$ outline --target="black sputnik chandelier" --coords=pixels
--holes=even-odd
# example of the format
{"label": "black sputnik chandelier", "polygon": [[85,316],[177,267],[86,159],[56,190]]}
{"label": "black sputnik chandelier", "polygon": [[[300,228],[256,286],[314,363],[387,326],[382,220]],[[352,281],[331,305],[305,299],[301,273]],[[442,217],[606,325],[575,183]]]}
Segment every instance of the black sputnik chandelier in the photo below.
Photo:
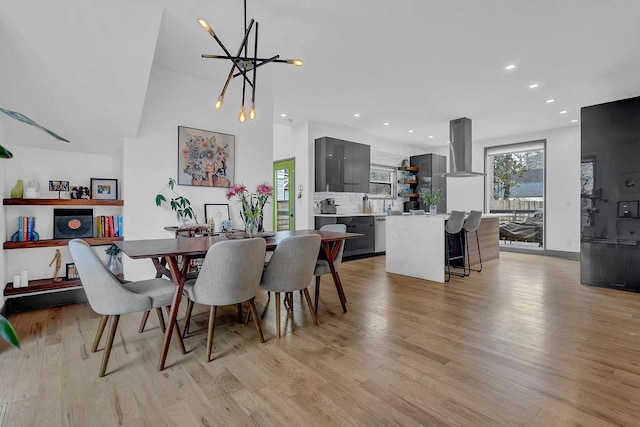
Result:
{"label": "black sputnik chandelier", "polygon": [[[256,79],[256,74],[257,68],[270,63],[281,63],[292,64],[298,66],[302,66],[303,62],[301,59],[280,59],[280,55],[276,55],[269,58],[259,58],[257,53],[258,47],[258,23],[252,18],[247,26],[247,15],[246,0],[244,0],[244,37],[238,50],[234,57],[225,46],[209,24],[202,18],[198,18],[197,21],[213,38],[224,51],[225,55],[201,54],[202,58],[213,59],[226,59],[231,61],[232,65],[221,93],[215,105],[217,110],[222,106],[226,91],[232,78],[242,77],[243,82],[241,111],[238,117],[239,122],[243,124],[246,120],[245,109],[245,97],[247,85],[251,86],[251,107],[249,111],[249,118],[253,120],[256,116],[255,109]],[[252,35],[254,48],[252,58],[248,54],[249,42]]]}

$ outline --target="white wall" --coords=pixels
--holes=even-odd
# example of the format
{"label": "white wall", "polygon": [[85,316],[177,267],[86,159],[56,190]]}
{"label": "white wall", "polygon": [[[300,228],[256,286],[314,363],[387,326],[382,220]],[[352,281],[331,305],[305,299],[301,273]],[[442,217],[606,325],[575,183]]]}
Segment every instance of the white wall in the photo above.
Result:
{"label": "white wall", "polygon": [[[0,159],[0,183],[0,189],[3,189],[3,198],[8,194],[4,191],[6,184],[6,173],[7,163],[11,159]],[[5,280],[0,283],[0,287],[3,291],[6,283],[7,283],[5,269],[5,259],[3,250],[0,246],[0,280]],[[3,208],[0,212],[0,236],[6,236],[5,215],[5,211]],[[5,136],[3,121],[0,119],[0,145],[1,145],[8,149]],[[3,295],[0,293],[0,306],[4,300]],[[3,49],[0,46],[0,57]]]}
{"label": "white wall", "polygon": [[[545,245],[548,250],[571,252],[580,252],[580,166],[581,146],[579,125],[569,127],[523,134],[473,142],[473,171],[485,172],[484,157],[484,151],[486,147],[497,146],[539,140],[546,140],[546,187],[545,210]],[[478,204],[477,195],[484,194],[484,179],[472,178],[448,179],[448,189],[456,193],[453,197],[457,200],[471,199],[473,208],[483,208],[484,202]],[[452,181],[456,182],[456,187],[449,187]],[[452,208],[447,204],[447,210]],[[453,195],[449,195],[450,201]]]}
{"label": "white wall", "polygon": [[[165,187],[169,177],[176,177],[178,157],[177,142],[177,126],[185,126],[235,135],[235,183],[246,185],[249,191],[254,191],[257,184],[263,181],[272,182],[273,137],[274,133],[272,119],[271,100],[263,93],[259,101],[260,108],[257,118],[242,125],[237,120],[240,96],[232,92],[227,94],[225,105],[219,111],[213,108],[212,98],[214,82],[199,79],[154,67],[151,75],[139,135],[135,138],[126,138],[124,144],[124,232],[127,240],[173,237],[164,227],[178,224],[175,215],[168,207],[158,208],[155,204],[155,195]],[[177,186],[176,191],[190,200],[200,222],[204,222],[204,203],[228,203],[234,228],[243,228],[240,207],[235,198],[230,201],[226,199],[227,188]],[[154,271],[150,260],[130,260],[125,256],[123,260],[127,278],[133,280],[148,278]],[[264,224],[266,230],[272,230],[272,210],[265,211]]]}
{"label": "white wall", "polygon": [[293,127],[275,124],[273,126],[273,160],[275,161],[282,160],[294,157],[295,153],[295,147],[293,137],[294,132]]}
{"label": "white wall", "polygon": [[[121,163],[119,157],[70,152],[60,152],[55,150],[56,145],[61,143],[51,139],[51,150],[3,145],[15,154],[12,159],[0,160],[2,166],[0,180],[3,197],[8,198],[18,179],[23,179],[25,189],[30,180],[37,180],[40,184],[40,198],[58,198],[58,192],[48,192],[48,180],[62,180],[69,181],[71,186],[90,186],[90,177],[99,178],[115,178],[120,180],[120,188],[122,188]],[[29,280],[52,277],[53,271],[49,264],[57,248],[48,246],[48,248],[0,250],[0,259],[5,263],[0,275],[4,284],[12,280],[13,275],[23,270],[29,271]],[[11,236],[17,229],[17,218],[22,215],[36,217],[35,228],[41,239],[53,239],[53,206],[3,206],[2,212],[1,231],[5,241],[10,240]],[[93,207],[93,215],[120,215],[120,208],[112,207]],[[65,264],[73,262],[67,247],[60,247],[62,255],[62,264],[61,277],[65,274]],[[104,259],[108,258],[102,248],[96,248],[96,252]],[[69,198],[68,193],[61,193],[62,198]]]}

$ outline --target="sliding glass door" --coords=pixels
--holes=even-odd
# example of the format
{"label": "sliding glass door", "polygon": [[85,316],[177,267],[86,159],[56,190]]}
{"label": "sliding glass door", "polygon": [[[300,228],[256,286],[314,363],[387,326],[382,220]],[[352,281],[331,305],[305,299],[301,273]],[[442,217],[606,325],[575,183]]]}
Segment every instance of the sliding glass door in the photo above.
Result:
{"label": "sliding glass door", "polygon": [[514,248],[535,249],[544,249],[545,171],[545,141],[535,141],[504,146],[490,147],[485,150],[487,176],[486,180],[487,196],[486,205],[489,212],[500,215],[500,240],[501,246]]}

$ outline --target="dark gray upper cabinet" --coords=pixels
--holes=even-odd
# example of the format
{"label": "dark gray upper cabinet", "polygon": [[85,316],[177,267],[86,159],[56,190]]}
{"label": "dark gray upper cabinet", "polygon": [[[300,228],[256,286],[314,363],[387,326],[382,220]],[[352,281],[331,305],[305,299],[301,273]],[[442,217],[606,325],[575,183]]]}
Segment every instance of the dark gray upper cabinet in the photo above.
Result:
{"label": "dark gray upper cabinet", "polygon": [[330,191],[335,192],[356,192],[365,193],[369,191],[370,149],[368,145],[327,137],[315,139],[315,191],[320,192]]}

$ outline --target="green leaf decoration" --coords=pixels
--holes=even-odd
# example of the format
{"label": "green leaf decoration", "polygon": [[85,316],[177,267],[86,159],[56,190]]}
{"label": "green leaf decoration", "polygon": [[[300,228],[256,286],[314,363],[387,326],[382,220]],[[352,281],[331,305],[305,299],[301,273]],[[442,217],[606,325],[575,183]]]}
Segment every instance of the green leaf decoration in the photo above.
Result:
{"label": "green leaf decoration", "polygon": [[161,194],[157,194],[156,199],[156,204],[159,208],[164,200],[166,203],[166,198]]}
{"label": "green leaf decoration", "polygon": [[13,154],[1,145],[0,146],[0,158],[12,158],[13,156]]}
{"label": "green leaf decoration", "polygon": [[69,143],[70,141],[58,135],[52,131],[42,126],[34,121],[28,117],[18,112],[13,111],[4,109],[5,108],[0,108],[0,112],[1,112],[14,119],[30,125],[38,128],[44,131],[57,140]]}
{"label": "green leaf decoration", "polygon": [[0,315],[0,336],[8,343],[16,348],[20,348],[20,344],[17,336],[12,326],[9,322],[4,316]]}

